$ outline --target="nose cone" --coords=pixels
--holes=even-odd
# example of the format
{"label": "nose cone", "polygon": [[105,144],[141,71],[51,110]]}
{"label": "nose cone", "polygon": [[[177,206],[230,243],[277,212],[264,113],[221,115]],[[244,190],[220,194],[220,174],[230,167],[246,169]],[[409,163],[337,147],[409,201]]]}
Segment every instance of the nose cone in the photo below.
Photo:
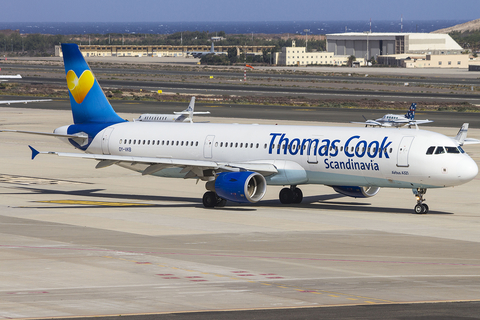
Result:
{"label": "nose cone", "polygon": [[468,157],[469,158],[462,159],[457,165],[457,177],[459,181],[461,184],[466,183],[470,181],[476,177],[478,173],[478,167],[474,160]]}

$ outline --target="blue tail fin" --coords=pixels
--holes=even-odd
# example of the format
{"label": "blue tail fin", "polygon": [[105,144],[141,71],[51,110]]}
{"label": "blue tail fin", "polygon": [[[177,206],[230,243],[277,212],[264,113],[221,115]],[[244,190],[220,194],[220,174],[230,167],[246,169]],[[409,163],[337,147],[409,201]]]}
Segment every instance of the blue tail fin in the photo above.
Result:
{"label": "blue tail fin", "polygon": [[416,103],[412,103],[409,109],[405,115],[406,118],[410,120],[414,120],[416,107],[417,106]]}
{"label": "blue tail fin", "polygon": [[77,44],[61,44],[62,49],[68,88],[69,92],[74,124],[112,124],[126,121],[117,115],[108,101],[80,51]]}

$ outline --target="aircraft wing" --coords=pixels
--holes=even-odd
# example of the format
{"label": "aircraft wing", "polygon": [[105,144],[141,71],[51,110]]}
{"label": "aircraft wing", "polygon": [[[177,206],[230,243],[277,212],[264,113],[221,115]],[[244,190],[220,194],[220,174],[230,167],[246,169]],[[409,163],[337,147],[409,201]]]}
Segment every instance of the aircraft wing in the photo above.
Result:
{"label": "aircraft wing", "polygon": [[8,105],[18,103],[22,103],[26,104],[30,102],[45,102],[52,101],[52,99],[40,99],[36,100],[0,100],[0,104],[6,104]]}
{"label": "aircraft wing", "polygon": [[22,76],[19,74],[15,75],[0,75],[0,79],[22,79]]}
{"label": "aircraft wing", "polygon": [[355,122],[351,121],[350,123],[359,124],[375,126],[383,126],[383,124],[379,122],[372,120],[368,120],[364,122]]}
{"label": "aircraft wing", "polygon": [[46,152],[38,151],[29,145],[32,152],[32,160],[39,154],[44,154],[57,155],[63,157],[68,157],[90,159],[100,161],[95,168],[102,168],[119,163],[143,164],[148,165],[141,174],[148,175],[167,168],[183,168],[182,172],[187,173],[185,178],[203,178],[203,170],[213,169],[218,172],[229,171],[240,171],[245,170],[258,172],[263,175],[269,175],[279,173],[274,165],[270,163],[232,163],[218,162],[206,160],[192,160],[164,158],[127,156],[115,155],[91,154],[70,153],[58,152]]}
{"label": "aircraft wing", "polygon": [[[177,111],[179,112],[174,112],[174,114],[179,115],[190,115],[190,113],[190,112],[186,111]],[[210,114],[210,112],[208,111],[203,112],[199,111],[193,111],[195,112],[191,112],[193,115],[206,114]]]}
{"label": "aircraft wing", "polygon": [[427,120],[414,120],[409,122],[409,124],[416,125],[414,124],[418,125],[427,123],[431,123],[434,122],[434,121],[426,119]]}

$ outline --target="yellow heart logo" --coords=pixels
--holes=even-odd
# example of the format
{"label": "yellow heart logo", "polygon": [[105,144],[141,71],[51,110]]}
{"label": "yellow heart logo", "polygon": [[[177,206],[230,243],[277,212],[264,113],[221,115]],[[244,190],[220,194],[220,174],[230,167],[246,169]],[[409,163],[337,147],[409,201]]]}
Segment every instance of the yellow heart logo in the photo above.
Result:
{"label": "yellow heart logo", "polygon": [[91,71],[86,69],[79,78],[77,76],[73,70],[69,70],[66,75],[67,83],[68,88],[77,103],[81,104],[88,93],[92,87],[94,83],[95,79]]}

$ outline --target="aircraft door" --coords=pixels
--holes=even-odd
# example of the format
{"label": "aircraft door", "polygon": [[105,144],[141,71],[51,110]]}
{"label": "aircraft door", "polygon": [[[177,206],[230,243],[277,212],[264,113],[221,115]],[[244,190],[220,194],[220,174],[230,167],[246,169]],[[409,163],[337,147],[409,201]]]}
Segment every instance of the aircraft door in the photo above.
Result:
{"label": "aircraft door", "polygon": [[110,155],[109,141],[110,139],[111,134],[114,129],[113,127],[108,127],[104,129],[104,131],[102,139],[102,153],[106,155]]}
{"label": "aircraft door", "polygon": [[215,136],[214,135],[210,135],[206,137],[204,144],[204,158],[210,159],[211,157],[212,159],[212,152],[213,144]]}
{"label": "aircraft door", "polygon": [[311,164],[316,164],[318,163],[317,154],[317,150],[318,144],[314,142],[313,141],[310,145],[308,150],[307,151],[307,162]]}
{"label": "aircraft door", "polygon": [[410,150],[411,145],[415,137],[409,136],[405,137],[403,137],[399,146],[397,154],[397,166],[400,167],[407,167],[409,166],[408,157]]}

